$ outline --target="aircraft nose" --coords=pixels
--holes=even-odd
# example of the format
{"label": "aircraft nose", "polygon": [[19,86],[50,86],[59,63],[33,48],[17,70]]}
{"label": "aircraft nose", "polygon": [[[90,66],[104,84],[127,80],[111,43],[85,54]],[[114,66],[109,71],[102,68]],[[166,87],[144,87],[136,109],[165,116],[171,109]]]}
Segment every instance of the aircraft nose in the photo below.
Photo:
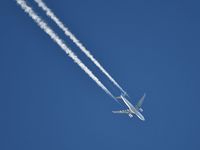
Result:
{"label": "aircraft nose", "polygon": [[145,121],[145,120],[144,116],[140,114],[140,115],[137,116],[143,121]]}
{"label": "aircraft nose", "polygon": [[143,121],[145,121],[145,118],[139,118]]}

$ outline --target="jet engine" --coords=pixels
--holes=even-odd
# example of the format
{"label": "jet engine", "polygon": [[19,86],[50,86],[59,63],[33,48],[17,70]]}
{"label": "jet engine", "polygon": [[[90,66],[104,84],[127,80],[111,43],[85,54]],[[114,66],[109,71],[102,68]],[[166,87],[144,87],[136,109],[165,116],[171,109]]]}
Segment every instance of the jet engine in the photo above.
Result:
{"label": "jet engine", "polygon": [[133,115],[129,113],[130,114],[128,114],[131,119],[133,117]]}
{"label": "jet engine", "polygon": [[143,109],[141,108],[138,109],[140,110],[138,111],[143,112]]}

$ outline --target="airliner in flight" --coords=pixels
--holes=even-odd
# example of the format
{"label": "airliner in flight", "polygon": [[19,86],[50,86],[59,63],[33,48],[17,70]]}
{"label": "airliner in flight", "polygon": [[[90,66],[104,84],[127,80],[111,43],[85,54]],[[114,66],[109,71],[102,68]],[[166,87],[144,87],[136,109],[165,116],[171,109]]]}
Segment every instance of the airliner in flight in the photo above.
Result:
{"label": "airliner in flight", "polygon": [[132,118],[134,114],[140,119],[143,121],[145,121],[145,119],[143,115],[140,113],[144,111],[143,110],[141,107],[146,95],[145,93],[143,96],[138,102],[135,107],[128,101],[124,94],[122,94],[118,97],[115,98],[118,99],[123,100],[123,101],[126,105],[128,108],[129,109],[116,111],[112,111],[113,113],[122,114],[128,114],[130,118]]}

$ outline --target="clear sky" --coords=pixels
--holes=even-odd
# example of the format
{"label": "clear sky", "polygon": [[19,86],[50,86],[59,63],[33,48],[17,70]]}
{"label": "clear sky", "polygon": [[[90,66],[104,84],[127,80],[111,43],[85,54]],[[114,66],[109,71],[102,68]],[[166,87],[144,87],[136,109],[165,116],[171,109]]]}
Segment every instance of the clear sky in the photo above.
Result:
{"label": "clear sky", "polygon": [[[107,95],[42,31],[21,9],[14,0],[1,1],[0,10],[1,21],[0,26],[0,117],[0,150],[7,150],[84,150],[96,150],[109,149],[120,150],[124,149],[155,150],[189,150],[200,150],[199,138],[200,132],[200,95],[200,43],[200,16],[199,1],[173,0],[164,1],[102,0],[45,0],[46,3],[91,52],[130,95],[130,101],[135,104],[145,91],[147,95],[143,107],[146,121],[142,122],[136,117],[131,119],[127,116],[112,114],[111,110],[125,109]],[[115,88],[112,84],[80,51],[38,7],[33,0],[28,0],[28,4],[32,6],[37,13],[46,20],[53,29],[65,40],[67,45],[72,49],[116,96],[120,95],[120,91]]]}

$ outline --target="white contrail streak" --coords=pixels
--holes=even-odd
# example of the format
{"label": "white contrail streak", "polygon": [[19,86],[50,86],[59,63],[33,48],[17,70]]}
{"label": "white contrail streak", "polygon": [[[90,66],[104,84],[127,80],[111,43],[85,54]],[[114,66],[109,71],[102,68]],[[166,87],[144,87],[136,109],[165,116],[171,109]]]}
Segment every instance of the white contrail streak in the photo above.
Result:
{"label": "white contrail streak", "polygon": [[17,2],[21,7],[34,21],[38,26],[50,36],[50,38],[62,48],[70,58],[72,58],[75,63],[79,65],[81,69],[85,71],[85,73],[89,75],[97,84],[98,85],[109,95],[114,99],[116,100],[114,96],[112,94],[90,70],[84,65],[81,61],[67,46],[57,34],[48,26],[46,22],[39,17],[30,6],[28,6],[24,0],[16,0]]}
{"label": "white contrail streak", "polygon": [[89,51],[70,31],[59,19],[51,10],[42,0],[34,0],[42,10],[46,12],[46,15],[52,19],[65,34],[67,36],[78,46],[76,47],[79,47],[82,52],[85,53],[85,54],[99,69],[108,77],[111,82],[113,82],[113,84],[117,86],[125,95],[126,93],[122,88],[110,75],[101,65],[93,56]]}

